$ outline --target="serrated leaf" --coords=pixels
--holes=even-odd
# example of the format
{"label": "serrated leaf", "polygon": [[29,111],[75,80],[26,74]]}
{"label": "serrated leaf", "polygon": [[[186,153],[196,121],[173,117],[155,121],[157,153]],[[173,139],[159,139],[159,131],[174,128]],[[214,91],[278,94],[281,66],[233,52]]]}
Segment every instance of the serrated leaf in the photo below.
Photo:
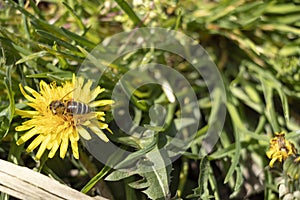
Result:
{"label": "serrated leaf", "polygon": [[[170,182],[171,165],[165,166],[167,165],[169,161],[167,161],[168,157],[165,156],[157,151],[153,151],[149,153],[145,156],[154,164],[151,167],[152,171],[138,174],[145,178],[149,185],[148,189],[141,191],[144,193],[151,199],[166,199],[170,198],[169,184]],[[146,183],[142,183],[143,185]],[[157,167],[160,166],[162,167]]]}
{"label": "serrated leaf", "polygon": [[200,171],[198,181],[198,188],[194,189],[194,195],[198,196],[196,197],[201,197],[201,199],[207,199],[209,198],[208,185],[208,178],[209,162],[207,158],[208,157],[203,157],[203,158],[200,163],[199,170]]}
{"label": "serrated leaf", "polygon": [[111,180],[115,181],[124,179],[129,177],[133,175],[138,175],[142,177],[142,179],[129,183],[129,186],[136,189],[145,189],[141,191],[146,194],[150,199],[168,199],[170,196],[169,184],[170,182],[170,175],[172,168],[170,164],[171,162],[167,154],[162,152],[156,147],[149,152],[145,154],[143,158],[138,161],[134,167],[126,169],[122,169],[114,172],[107,176],[105,180]]}
{"label": "serrated leaf", "polygon": [[130,154],[124,159],[115,166],[116,169],[122,169],[127,167],[125,166],[131,165],[136,162],[142,157],[144,156],[149,152],[154,150],[156,146],[156,141],[154,138],[150,144],[146,147],[139,150]]}
{"label": "serrated leaf", "polygon": [[128,185],[133,188],[138,189],[144,189],[150,186],[150,182],[147,182],[147,179],[141,179],[139,180],[128,184]]}
{"label": "serrated leaf", "polygon": [[118,181],[129,177],[133,175],[134,174],[130,172],[120,171],[122,170],[118,170],[114,171],[108,175],[105,179],[107,181]]}

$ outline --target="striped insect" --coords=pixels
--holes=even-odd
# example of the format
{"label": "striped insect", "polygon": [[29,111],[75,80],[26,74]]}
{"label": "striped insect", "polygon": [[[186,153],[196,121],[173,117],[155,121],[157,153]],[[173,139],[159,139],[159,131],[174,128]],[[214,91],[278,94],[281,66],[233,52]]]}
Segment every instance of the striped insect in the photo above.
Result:
{"label": "striped insect", "polygon": [[87,104],[80,102],[72,100],[63,100],[67,95],[74,91],[75,90],[73,90],[69,92],[59,100],[55,100],[50,103],[49,108],[54,115],[68,115],[66,116],[80,115],[89,114],[91,111],[91,109]]}

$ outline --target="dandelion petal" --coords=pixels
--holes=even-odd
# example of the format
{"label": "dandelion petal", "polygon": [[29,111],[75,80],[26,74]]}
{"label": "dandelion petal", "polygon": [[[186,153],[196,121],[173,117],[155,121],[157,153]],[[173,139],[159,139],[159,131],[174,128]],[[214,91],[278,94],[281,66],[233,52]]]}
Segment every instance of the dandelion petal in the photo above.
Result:
{"label": "dandelion petal", "polygon": [[53,145],[50,152],[49,152],[48,156],[49,158],[53,158],[59,147],[59,145],[57,141],[56,140],[53,144]]}
{"label": "dandelion petal", "polygon": [[28,131],[22,136],[21,137],[17,142],[17,145],[21,145],[22,144],[28,140],[35,135],[38,134],[37,130],[34,128]]}
{"label": "dandelion petal", "polygon": [[110,105],[114,103],[114,101],[112,100],[97,100],[99,101],[95,101],[89,104],[90,107],[97,107],[101,106]]}
{"label": "dandelion petal", "polygon": [[71,140],[71,145],[73,156],[77,159],[79,159],[79,155],[78,146],[77,140],[76,142],[74,141],[72,142]]}
{"label": "dandelion petal", "polygon": [[19,87],[21,92],[27,100],[32,101],[36,100],[35,99],[26,93],[21,84],[19,84]]}
{"label": "dandelion petal", "polygon": [[43,140],[39,149],[36,155],[36,159],[37,159],[39,160],[46,149],[47,146],[49,141],[50,141],[51,137],[50,135],[47,135]]}
{"label": "dandelion petal", "polygon": [[65,157],[68,147],[68,142],[69,142],[67,137],[66,137],[62,139],[62,142],[60,148],[60,157],[63,158]]}
{"label": "dandelion petal", "polygon": [[27,152],[32,152],[36,147],[40,145],[40,144],[44,139],[45,137],[42,135],[40,135],[36,137],[33,141],[27,148]]}
{"label": "dandelion petal", "polygon": [[21,117],[23,118],[31,118],[39,113],[38,111],[21,110],[17,109],[15,110],[15,114],[23,116]]}
{"label": "dandelion petal", "polygon": [[86,140],[90,140],[91,138],[91,137],[88,131],[81,126],[78,126],[77,129],[81,137],[85,139]]}
{"label": "dandelion petal", "polygon": [[90,101],[94,100],[98,95],[104,91],[106,90],[104,88],[100,88],[99,86],[97,87],[93,90],[91,92],[91,97]]}
{"label": "dandelion petal", "polygon": [[89,127],[100,139],[106,142],[110,141],[109,140],[106,135],[105,135],[101,129],[96,126],[93,126]]}

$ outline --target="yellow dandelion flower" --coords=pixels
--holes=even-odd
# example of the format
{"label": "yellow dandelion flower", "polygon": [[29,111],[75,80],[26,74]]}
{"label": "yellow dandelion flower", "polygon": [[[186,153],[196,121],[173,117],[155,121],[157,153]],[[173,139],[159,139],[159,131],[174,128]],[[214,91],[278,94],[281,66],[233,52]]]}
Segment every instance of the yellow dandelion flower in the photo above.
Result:
{"label": "yellow dandelion flower", "polygon": [[91,80],[85,81],[82,77],[76,78],[74,74],[72,81],[67,81],[60,86],[57,86],[55,82],[48,84],[42,80],[40,83],[40,93],[27,86],[23,87],[20,83],[20,88],[21,92],[28,101],[27,105],[33,108],[35,110],[16,110],[16,114],[18,114],[24,118],[30,118],[29,120],[22,123],[22,125],[16,127],[16,131],[28,131],[18,139],[17,145],[21,145],[31,138],[36,136],[29,146],[27,148],[27,152],[32,152],[36,147],[40,146],[35,158],[39,160],[46,149],[50,150],[48,157],[52,158],[60,147],[60,157],[64,159],[70,142],[72,151],[75,158],[78,159],[79,157],[78,147],[79,135],[83,138],[87,140],[91,139],[90,131],[94,133],[104,141],[109,142],[107,136],[103,133],[102,129],[106,129],[111,132],[104,120],[105,120],[105,112],[96,110],[97,107],[110,105],[113,104],[113,100],[98,100],[94,101],[97,96],[104,91],[104,88],[97,87],[91,90],[92,82]]}
{"label": "yellow dandelion flower", "polygon": [[281,133],[275,133],[275,137],[270,140],[270,147],[268,151],[266,153],[267,157],[271,160],[269,164],[270,167],[274,167],[273,166],[276,161],[282,162],[281,163],[288,157],[296,154],[296,150],[293,143],[285,139],[285,133],[283,132],[279,132]]}

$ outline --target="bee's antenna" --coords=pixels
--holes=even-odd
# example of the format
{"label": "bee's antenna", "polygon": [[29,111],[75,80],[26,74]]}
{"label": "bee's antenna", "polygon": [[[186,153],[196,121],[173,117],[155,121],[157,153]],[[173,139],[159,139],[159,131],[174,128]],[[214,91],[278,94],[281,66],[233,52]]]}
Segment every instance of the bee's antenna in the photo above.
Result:
{"label": "bee's antenna", "polygon": [[78,88],[74,88],[74,89],[65,94],[60,100],[61,101],[68,95],[71,93],[76,89]]}

